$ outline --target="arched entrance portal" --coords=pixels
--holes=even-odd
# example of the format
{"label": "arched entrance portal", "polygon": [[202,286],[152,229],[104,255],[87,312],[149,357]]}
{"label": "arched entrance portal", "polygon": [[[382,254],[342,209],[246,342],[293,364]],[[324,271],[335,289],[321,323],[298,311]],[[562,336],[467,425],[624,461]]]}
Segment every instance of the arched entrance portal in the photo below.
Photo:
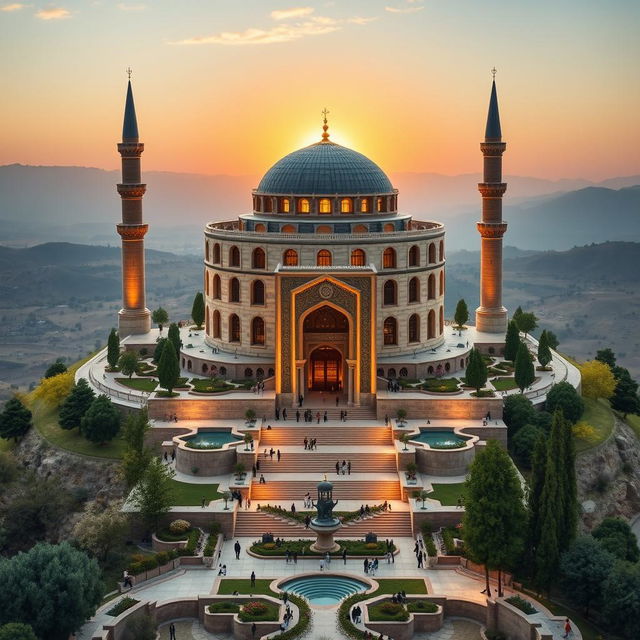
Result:
{"label": "arched entrance portal", "polygon": [[315,349],[310,356],[310,389],[314,391],[327,391],[334,392],[342,390],[343,383],[342,374],[342,355],[337,349],[327,346],[323,346]]}

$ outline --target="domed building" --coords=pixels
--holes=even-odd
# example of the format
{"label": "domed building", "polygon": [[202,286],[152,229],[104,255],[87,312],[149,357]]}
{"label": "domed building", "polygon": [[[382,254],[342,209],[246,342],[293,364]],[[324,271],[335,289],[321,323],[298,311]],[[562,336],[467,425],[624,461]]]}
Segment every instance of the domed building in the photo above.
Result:
{"label": "domed building", "polygon": [[[245,377],[275,378],[275,390],[284,405],[314,391],[341,392],[351,404],[369,404],[377,388],[376,377],[418,377],[432,375],[439,363],[415,364],[415,352],[436,349],[444,342],[445,230],[441,223],[416,221],[398,211],[398,193],[383,170],[364,155],[330,141],[325,118],[322,140],[283,157],[266,173],[253,193],[253,211],[229,222],[212,222],[205,227],[205,257],[206,343],[217,352],[230,352],[256,362],[245,367]],[[185,361],[184,366],[202,374],[226,365],[213,357],[204,362]],[[464,359],[447,362],[447,371],[464,366]]]}

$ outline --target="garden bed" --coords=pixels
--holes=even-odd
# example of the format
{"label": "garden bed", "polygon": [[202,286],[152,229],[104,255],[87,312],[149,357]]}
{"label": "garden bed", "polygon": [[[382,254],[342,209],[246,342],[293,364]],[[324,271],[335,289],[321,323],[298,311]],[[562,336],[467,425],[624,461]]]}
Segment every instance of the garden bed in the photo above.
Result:
{"label": "garden bed", "polygon": [[243,605],[239,613],[239,619],[243,622],[266,622],[279,621],[280,606],[274,603],[260,600],[261,601],[252,601]]}
{"label": "garden bed", "polygon": [[217,379],[212,380],[210,379],[193,378],[190,382],[194,393],[216,393],[236,389],[236,387],[224,381],[221,381]]}
{"label": "garden bed", "polygon": [[139,602],[139,601],[133,598],[126,596],[120,600],[110,609],[105,613],[110,616],[116,617]]}
{"label": "garden bed", "polygon": [[[256,555],[270,557],[285,557],[287,550],[291,553],[296,553],[300,556],[309,556],[320,557],[325,555],[324,553],[313,551],[309,547],[316,541],[307,539],[294,540],[284,539],[279,547],[275,542],[261,543],[256,543],[251,546],[250,551]],[[330,553],[331,557],[341,557],[344,548],[346,549],[348,557],[364,557],[383,556],[387,553],[386,542],[367,543],[360,540],[335,540],[340,546],[340,550]]]}
{"label": "garden bed", "polygon": [[235,602],[227,601],[212,603],[208,608],[208,612],[212,614],[223,613],[239,613],[240,609],[240,604]]}
{"label": "garden bed", "polygon": [[408,602],[407,607],[408,611],[412,613],[436,613],[438,610],[438,605],[430,601],[420,599],[422,600],[413,600]]}
{"label": "garden bed", "polygon": [[386,621],[390,621],[394,622],[405,621],[409,619],[409,611],[401,604],[395,603],[391,601],[382,601],[367,607],[369,620],[373,622]]}
{"label": "garden bed", "polygon": [[158,385],[158,381],[152,378],[143,377],[139,378],[126,378],[120,377],[115,379],[116,382],[128,388],[139,391],[149,393],[155,390]]}
{"label": "garden bed", "polygon": [[460,380],[457,378],[427,378],[422,386],[423,390],[433,393],[449,393],[458,392]]}
{"label": "garden bed", "polygon": [[515,595],[505,599],[505,601],[517,608],[527,615],[531,615],[538,612],[529,601],[525,599],[518,595]]}
{"label": "garden bed", "polygon": [[515,378],[511,377],[499,377],[490,381],[494,388],[498,391],[505,391],[514,389],[518,388]]}

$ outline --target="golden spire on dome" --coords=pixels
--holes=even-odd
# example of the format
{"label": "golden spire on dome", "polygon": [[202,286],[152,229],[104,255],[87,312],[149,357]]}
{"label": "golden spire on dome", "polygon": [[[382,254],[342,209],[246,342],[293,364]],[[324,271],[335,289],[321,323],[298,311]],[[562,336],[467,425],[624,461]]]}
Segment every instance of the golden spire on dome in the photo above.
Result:
{"label": "golden spire on dome", "polygon": [[322,112],[321,112],[323,116],[323,127],[322,142],[327,142],[329,141],[328,126],[327,115],[330,113],[325,107]]}

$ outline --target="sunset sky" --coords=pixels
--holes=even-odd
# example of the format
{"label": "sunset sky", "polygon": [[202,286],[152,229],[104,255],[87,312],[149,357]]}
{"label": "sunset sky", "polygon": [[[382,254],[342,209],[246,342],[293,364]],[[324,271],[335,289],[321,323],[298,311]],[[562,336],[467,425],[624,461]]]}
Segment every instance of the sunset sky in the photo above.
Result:
{"label": "sunset sky", "polygon": [[0,163],[80,165],[116,169],[119,159],[115,147],[120,135],[128,64],[131,68],[141,136],[146,145],[144,168],[212,174],[261,174],[282,155],[320,138],[322,107],[329,108],[331,140],[364,152],[388,171],[423,171],[452,174],[480,171],[479,143],[483,135],[492,69],[495,64],[504,138],[508,142],[507,173],[551,178],[578,177],[596,179],[640,173],[640,2],[629,0],[483,0],[344,0],[295,3],[282,0],[64,0],[51,4],[0,0],[0,70],[4,85],[0,107]]}

